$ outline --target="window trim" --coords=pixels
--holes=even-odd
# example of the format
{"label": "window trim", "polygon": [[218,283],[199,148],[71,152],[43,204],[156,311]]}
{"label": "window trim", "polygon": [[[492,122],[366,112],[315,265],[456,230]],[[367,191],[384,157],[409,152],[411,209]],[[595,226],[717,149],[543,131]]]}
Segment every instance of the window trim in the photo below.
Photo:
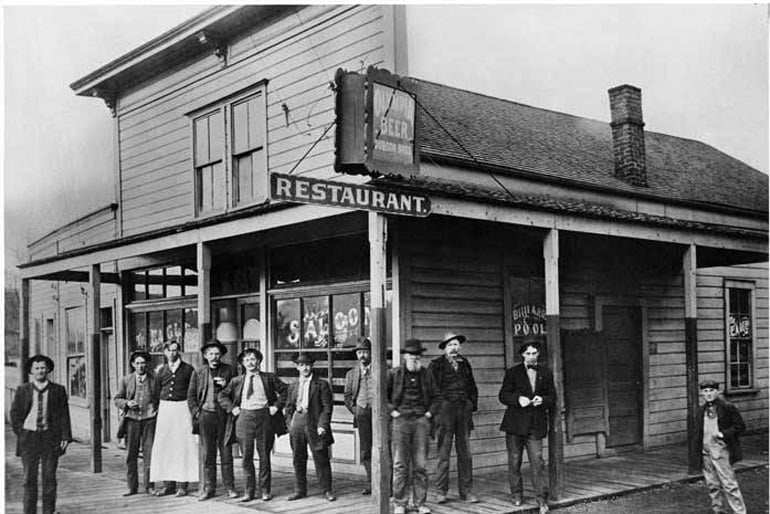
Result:
{"label": "window trim", "polygon": [[[83,305],[76,305],[64,308],[64,325],[65,343],[64,347],[65,369],[65,379],[69,397],[83,401],[87,401],[89,393],[87,364],[85,371],[83,381],[84,379],[85,396],[81,396],[73,393],[71,386],[70,363],[71,359],[78,359],[82,358],[86,363],[86,354],[88,349],[87,334],[87,330],[86,310]],[[70,354],[69,347],[70,317],[69,312],[78,312],[82,318],[83,352],[77,352],[77,341],[75,351]],[[74,320],[75,323],[79,320]]]}
{"label": "window trim", "polygon": [[[734,394],[749,393],[755,390],[756,386],[757,339],[756,330],[756,282],[749,280],[738,280],[725,278],[723,281],[723,293],[724,305],[723,320],[724,324],[723,331],[725,344],[724,349],[725,366],[724,373],[725,380],[724,391],[727,394]],[[745,387],[733,387],[731,384],[731,374],[730,365],[731,349],[729,329],[730,301],[730,289],[741,289],[749,291],[750,299],[750,312],[752,328],[751,333],[751,349],[750,353],[751,361],[749,365],[749,385]]]}

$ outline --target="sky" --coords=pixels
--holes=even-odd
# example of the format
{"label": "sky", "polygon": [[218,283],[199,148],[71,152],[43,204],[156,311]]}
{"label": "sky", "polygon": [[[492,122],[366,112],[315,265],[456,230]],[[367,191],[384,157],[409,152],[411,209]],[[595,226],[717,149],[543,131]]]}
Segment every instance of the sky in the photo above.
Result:
{"label": "sky", "polygon": [[[628,82],[642,88],[645,129],[704,141],[762,171],[768,173],[768,5],[629,5],[557,5],[409,5],[408,10],[409,72],[416,77],[571,114],[609,122],[608,88]],[[101,99],[76,97],[68,84],[203,10],[203,5],[127,6],[88,5],[84,6],[6,6],[3,10],[4,93],[3,186],[4,191],[6,268],[24,258],[25,244],[114,200],[112,117]]]}

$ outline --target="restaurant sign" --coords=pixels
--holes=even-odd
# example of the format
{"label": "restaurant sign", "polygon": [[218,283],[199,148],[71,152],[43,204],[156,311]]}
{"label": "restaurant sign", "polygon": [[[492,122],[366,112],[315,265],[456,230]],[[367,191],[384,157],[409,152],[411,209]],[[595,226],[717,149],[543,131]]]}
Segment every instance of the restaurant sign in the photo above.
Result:
{"label": "restaurant sign", "polygon": [[391,214],[417,216],[423,217],[430,214],[431,205],[429,196],[387,188],[382,188],[274,173],[271,176],[271,186],[270,195],[272,200],[284,200],[288,201],[381,212]]}

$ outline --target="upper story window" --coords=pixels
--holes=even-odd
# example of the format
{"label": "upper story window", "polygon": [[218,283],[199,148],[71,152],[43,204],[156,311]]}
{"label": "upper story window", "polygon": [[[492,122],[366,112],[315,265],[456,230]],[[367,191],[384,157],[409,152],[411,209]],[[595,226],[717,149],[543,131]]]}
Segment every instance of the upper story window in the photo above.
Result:
{"label": "upper story window", "polygon": [[744,282],[725,280],[726,329],[726,388],[728,392],[743,389],[751,389],[754,385],[754,351],[755,345],[754,284],[750,282]]}
{"label": "upper story window", "polygon": [[207,215],[258,202],[267,198],[266,109],[264,87],[227,100],[214,107],[201,111],[193,117],[194,165],[195,175],[196,215]]}

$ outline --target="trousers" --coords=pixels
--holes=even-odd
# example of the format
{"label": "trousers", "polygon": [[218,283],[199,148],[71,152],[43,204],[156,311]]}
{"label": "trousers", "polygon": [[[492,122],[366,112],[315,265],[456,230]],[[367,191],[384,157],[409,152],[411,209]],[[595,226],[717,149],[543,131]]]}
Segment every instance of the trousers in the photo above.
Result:
{"label": "trousers", "polygon": [[219,407],[216,411],[201,411],[200,418],[200,441],[202,449],[204,464],[204,481],[203,488],[212,493],[216,492],[217,482],[217,472],[216,468],[217,452],[220,456],[222,481],[226,489],[230,490],[234,489],[234,477],[232,447],[224,444],[226,435],[227,414]]}
{"label": "trousers", "polygon": [[371,408],[362,409],[358,407],[355,417],[360,443],[360,459],[362,464],[365,468],[368,480],[371,481],[371,463],[372,441],[372,413]]}
{"label": "trousers", "polygon": [[395,505],[406,506],[411,485],[414,505],[418,507],[424,504],[427,496],[428,480],[427,466],[428,442],[430,430],[430,419],[423,416],[413,416],[403,415],[393,419],[392,423],[393,467],[393,495]]}
{"label": "trousers", "polygon": [[127,483],[129,491],[137,492],[139,487],[138,474],[138,456],[141,445],[143,453],[143,465],[142,486],[145,491],[151,487],[150,476],[151,459],[153,446],[156,421],[155,417],[141,420],[137,420],[127,417],[125,421],[126,425],[126,457]]}
{"label": "trousers", "polygon": [[[243,454],[243,459],[242,463],[246,484],[245,488],[247,497],[257,494],[271,493],[271,454],[273,434],[270,424],[269,408],[265,407],[257,410],[242,410],[236,421],[236,432]],[[254,455],[255,445],[259,460],[259,492],[256,488],[257,483],[254,464]]]}
{"label": "trousers", "polygon": [[24,478],[23,489],[23,504],[24,514],[36,514],[37,510],[38,490],[38,469],[42,467],[42,514],[52,514],[55,510],[57,487],[56,472],[60,453],[59,442],[53,438],[50,431],[35,432],[22,429],[20,447]]}
{"label": "trousers", "polygon": [[473,491],[472,460],[470,449],[470,432],[472,412],[465,400],[457,402],[445,402],[442,407],[437,420],[439,425],[438,430],[438,456],[436,486],[437,493],[443,495],[447,494],[449,483],[449,475],[451,448],[454,441],[457,456],[458,490],[460,496],[464,497]]}
{"label": "trousers", "polygon": [[520,471],[524,448],[526,448],[531,470],[531,478],[536,498],[539,504],[543,504],[547,501],[548,492],[545,474],[545,465],[542,453],[542,439],[530,435],[522,436],[506,432],[506,444],[508,456],[508,464],[509,486],[511,495],[521,497],[523,492],[522,476]]}
{"label": "trousers", "polygon": [[746,507],[732,467],[729,461],[729,451],[725,448],[703,453],[703,469],[704,477],[709,489],[713,513],[726,513],[725,504],[736,514],[746,514]]}
{"label": "trousers", "polygon": [[[291,446],[293,453],[293,462],[295,474],[295,492],[306,495],[307,489],[307,460],[308,456],[307,449],[310,441],[315,441],[318,437],[308,437],[307,431],[314,428],[307,426],[307,412],[294,412],[289,433]],[[315,444],[310,444],[316,471],[321,489],[325,492],[332,492],[332,479],[328,445],[322,448]]]}

